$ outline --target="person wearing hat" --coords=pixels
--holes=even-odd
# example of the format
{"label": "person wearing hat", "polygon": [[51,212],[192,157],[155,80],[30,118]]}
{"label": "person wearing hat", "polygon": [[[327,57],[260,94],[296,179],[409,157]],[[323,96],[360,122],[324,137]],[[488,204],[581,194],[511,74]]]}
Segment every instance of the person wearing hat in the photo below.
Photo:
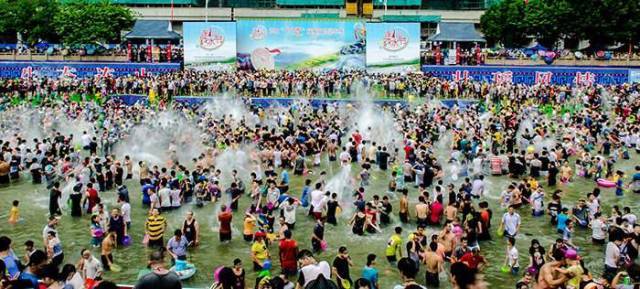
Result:
{"label": "person wearing hat", "polygon": [[564,256],[568,267],[565,269],[559,268],[555,270],[563,274],[569,278],[565,283],[565,287],[568,289],[579,289],[583,274],[584,274],[584,270],[580,262],[580,258],[575,250],[571,249],[566,251]]}
{"label": "person wearing hat", "polygon": [[251,247],[251,255],[253,262],[255,271],[261,271],[265,261],[268,259],[270,255],[265,241],[266,235],[263,231],[258,231],[254,237],[254,241]]}

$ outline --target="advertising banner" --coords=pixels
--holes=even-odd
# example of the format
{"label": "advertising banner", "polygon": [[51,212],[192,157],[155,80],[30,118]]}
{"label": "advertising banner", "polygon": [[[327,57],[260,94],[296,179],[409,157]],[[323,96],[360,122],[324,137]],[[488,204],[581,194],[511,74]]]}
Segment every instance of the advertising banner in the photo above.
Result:
{"label": "advertising banner", "polygon": [[435,77],[458,81],[466,79],[477,81],[484,81],[492,83],[508,83],[532,85],[537,84],[582,85],[587,85],[598,84],[605,85],[620,84],[632,81],[633,76],[629,69],[611,67],[609,68],[556,66],[450,66],[424,65],[421,70],[426,74]]}
{"label": "advertising banner", "polygon": [[160,63],[156,64],[150,63],[127,63],[93,62],[43,62],[21,61],[2,61],[0,64],[0,78],[23,78],[40,77],[63,78],[107,77],[114,77],[132,75],[163,74],[169,73],[180,70],[181,65],[178,63]]}
{"label": "advertising banner", "polygon": [[363,70],[365,65],[365,22],[348,20],[268,19],[260,19],[258,20],[238,20],[237,25],[237,53],[239,69],[285,69],[289,70],[306,69],[320,70],[325,69]]}
{"label": "advertising banner", "polygon": [[184,63],[186,68],[213,70],[230,70],[235,69],[236,61],[236,22],[185,22],[183,29],[184,57]]}
{"label": "advertising banner", "polygon": [[372,72],[417,72],[420,68],[420,23],[366,23],[366,61],[367,71]]}

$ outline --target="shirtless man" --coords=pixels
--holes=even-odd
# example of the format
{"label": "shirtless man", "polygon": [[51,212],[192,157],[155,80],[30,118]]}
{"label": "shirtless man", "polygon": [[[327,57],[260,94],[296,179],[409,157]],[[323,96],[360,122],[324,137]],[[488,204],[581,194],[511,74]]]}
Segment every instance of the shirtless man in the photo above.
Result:
{"label": "shirtless man", "polygon": [[456,204],[455,202],[451,202],[451,199],[449,203],[447,206],[444,211],[444,214],[446,218],[446,223],[448,224],[454,221],[457,216],[458,208],[457,210]]}
{"label": "shirtless man", "polygon": [[565,264],[564,256],[557,254],[559,256],[553,256],[557,259],[555,261],[551,261],[546,263],[541,267],[537,283],[533,289],[554,289],[564,284],[567,279],[566,275],[562,275],[556,270]]}
{"label": "shirtless man", "polygon": [[415,205],[416,212],[416,216],[418,225],[427,225],[427,220],[429,213],[429,207],[425,200],[423,196],[419,196],[419,203]]}
{"label": "shirtless man", "polygon": [[451,258],[452,253],[456,246],[455,234],[451,231],[451,227],[448,225],[444,227],[444,228],[441,232],[438,237],[438,243],[441,243],[444,247],[444,251],[445,257],[447,260],[450,256]]}
{"label": "shirtless man", "polygon": [[116,245],[116,237],[115,232],[109,232],[106,236],[102,242],[101,249],[101,260],[103,267],[105,271],[109,271],[111,268],[112,263],[113,265],[113,259],[112,252],[114,248]]}
{"label": "shirtless man", "polygon": [[408,193],[405,189],[402,193],[399,204],[399,215],[400,221],[404,223],[408,223],[409,221],[409,208]]}
{"label": "shirtless man", "polygon": [[430,250],[425,251],[423,254],[423,258],[426,269],[426,273],[425,278],[426,282],[426,286],[431,287],[439,287],[439,273],[443,271],[443,266],[444,262],[442,257],[436,253],[438,245],[438,243],[432,241],[429,245]]}

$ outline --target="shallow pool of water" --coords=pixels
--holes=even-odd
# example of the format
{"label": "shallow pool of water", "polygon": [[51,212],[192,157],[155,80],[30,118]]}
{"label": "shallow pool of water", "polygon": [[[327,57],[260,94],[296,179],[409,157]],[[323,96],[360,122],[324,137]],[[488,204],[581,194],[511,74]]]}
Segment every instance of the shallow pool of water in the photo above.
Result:
{"label": "shallow pool of water", "polygon": [[[231,244],[221,244],[218,240],[217,223],[213,204],[200,208],[193,208],[201,227],[201,246],[189,252],[188,260],[197,266],[198,272],[194,277],[184,282],[184,286],[203,288],[211,285],[214,268],[221,265],[230,265],[234,258],[241,258],[247,271],[247,286],[253,286],[256,275],[251,271],[249,245],[242,238],[242,213],[235,213],[233,221],[234,234]],[[14,249],[19,256],[23,254],[22,244],[29,239],[34,240],[41,247],[41,231],[46,222],[48,211],[48,192],[44,187],[32,185],[27,175],[22,180],[7,187],[0,188],[0,216],[1,220],[0,235],[8,235],[13,239]],[[342,215],[337,226],[327,225],[326,236],[329,247],[327,252],[320,254],[318,259],[332,261],[339,246],[347,246],[355,264],[351,271],[352,278],[356,280],[365,264],[367,254],[374,253],[378,255],[377,266],[380,272],[380,288],[390,288],[400,281],[397,270],[388,265],[384,256],[386,242],[392,232],[394,225],[384,228],[382,233],[361,237],[352,235],[351,230],[346,224],[350,216]],[[133,246],[117,249],[114,254],[115,260],[123,269],[120,273],[107,272],[105,278],[124,284],[133,284],[139,271],[145,266],[148,250],[142,246],[143,228],[147,210],[142,207],[140,188],[137,181],[127,181],[132,203],[132,228],[129,233],[133,238]],[[522,217],[522,227],[516,245],[520,253],[520,264],[523,269],[528,265],[528,249],[531,239],[536,238],[547,248],[559,236],[549,222],[548,217],[532,218],[528,207],[518,211]],[[73,219],[67,210],[61,221],[59,230],[65,253],[65,263],[76,263],[81,249],[90,247],[89,221],[87,217]],[[499,272],[505,257],[506,241],[494,237],[493,241],[481,243],[482,254],[487,258],[490,264],[484,273],[492,288],[512,288],[519,278]],[[580,247],[580,252],[588,268],[597,275],[601,272],[604,255],[604,248],[593,246],[590,241],[590,231],[577,229],[573,242]],[[594,181],[579,179],[568,185],[560,185],[556,188],[564,189],[563,202],[564,206],[572,206],[578,198],[583,197],[594,188]],[[608,215],[612,205],[628,206],[638,213],[640,196],[628,194],[621,198],[615,196],[612,189],[604,189],[601,197],[602,209]],[[310,248],[310,236],[314,222],[305,216],[305,212],[300,207],[294,237],[302,248]],[[388,173],[373,170],[371,184],[367,190],[368,198],[374,194],[384,195],[388,181]],[[165,236],[165,241],[169,239],[169,233],[181,226],[184,214],[191,206],[187,205],[180,209],[167,213],[169,227]],[[6,224],[12,200],[19,200],[23,222],[14,226]],[[503,177],[488,177],[489,195],[498,196],[510,179]],[[494,213],[492,223],[495,231],[503,212],[495,198],[487,198]],[[304,179],[291,175],[290,193],[299,198]],[[616,167],[624,169],[628,175],[633,173],[633,167],[640,159],[637,154],[630,160],[620,162]],[[114,207],[116,192],[110,191],[100,195],[109,208]],[[331,176],[340,172],[335,163],[333,167],[325,166],[314,171],[327,170]],[[441,277],[441,288],[450,288],[445,273]],[[415,229],[415,225],[404,225],[404,237]],[[397,223],[398,201],[393,201],[394,210],[393,215]],[[249,197],[241,199],[240,208],[247,208]],[[416,198],[417,190],[411,188],[410,195],[413,202]],[[417,280],[422,283],[425,279],[423,270]],[[277,256],[277,248],[271,248],[271,256]],[[553,188],[546,188],[548,199]],[[99,256],[99,249],[93,249],[94,255]],[[430,227],[429,234],[439,229]],[[353,168],[352,176],[360,170]],[[278,269],[278,260],[273,264]]]}

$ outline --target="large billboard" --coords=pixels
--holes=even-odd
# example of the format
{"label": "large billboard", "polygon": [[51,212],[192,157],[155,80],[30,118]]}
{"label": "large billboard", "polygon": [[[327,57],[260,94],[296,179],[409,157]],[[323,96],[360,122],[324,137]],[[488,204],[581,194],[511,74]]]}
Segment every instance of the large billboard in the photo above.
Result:
{"label": "large billboard", "polygon": [[366,23],[366,61],[367,71],[374,72],[418,72],[420,69],[420,23]]}
{"label": "large billboard", "polygon": [[237,21],[237,56],[240,69],[285,69],[289,70],[304,69],[330,69],[363,70],[365,62],[365,23],[360,21],[338,20],[255,19]]}
{"label": "large billboard", "polygon": [[235,68],[236,62],[236,22],[185,22],[183,27],[184,49],[184,63],[187,68],[215,70],[230,70]]}

